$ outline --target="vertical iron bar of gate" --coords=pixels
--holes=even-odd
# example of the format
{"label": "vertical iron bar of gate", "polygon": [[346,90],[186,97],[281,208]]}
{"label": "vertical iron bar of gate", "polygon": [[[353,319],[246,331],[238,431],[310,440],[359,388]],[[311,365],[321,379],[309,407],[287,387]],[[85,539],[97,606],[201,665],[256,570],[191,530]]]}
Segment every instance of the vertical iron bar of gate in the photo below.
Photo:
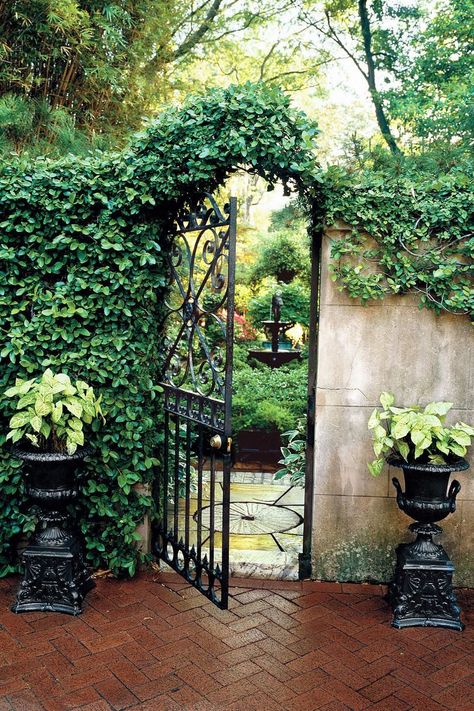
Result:
{"label": "vertical iron bar of gate", "polygon": [[[225,610],[228,606],[229,570],[229,519],[230,497],[230,478],[232,463],[232,385],[233,367],[226,367],[225,394],[225,413],[224,432],[225,436],[223,462],[223,508],[222,531],[222,606]],[[230,209],[228,271],[228,287],[226,333],[226,362],[232,364],[233,358],[235,291],[236,230],[237,226],[237,197],[230,197]]]}

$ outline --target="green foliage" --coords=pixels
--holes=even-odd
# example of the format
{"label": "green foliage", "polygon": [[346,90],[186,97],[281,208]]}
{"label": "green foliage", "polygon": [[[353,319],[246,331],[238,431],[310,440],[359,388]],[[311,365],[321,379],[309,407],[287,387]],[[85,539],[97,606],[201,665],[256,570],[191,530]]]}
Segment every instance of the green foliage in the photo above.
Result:
{"label": "green foliage", "polygon": [[286,439],[286,446],[281,447],[282,459],[278,462],[284,466],[274,474],[274,479],[278,480],[288,475],[290,476],[290,481],[293,486],[299,486],[304,487],[305,483],[306,461],[306,422],[303,418],[297,421],[297,428],[283,433],[282,437]]}
{"label": "green foliage", "polygon": [[305,211],[301,202],[297,198],[292,200],[282,208],[271,212],[269,232],[277,232],[289,230],[303,235],[307,229],[307,221]]}
{"label": "green foliage", "polygon": [[[468,151],[472,149],[472,139],[474,132],[474,53],[473,48],[474,26],[474,9],[472,0],[444,0],[435,5],[436,11],[421,28],[411,36],[408,51],[401,51],[401,42],[392,47],[392,68],[395,72],[395,83],[386,93],[390,113],[421,145],[423,152],[440,145],[449,153],[461,147]],[[404,12],[400,7],[396,15]]]}
{"label": "green foliage", "polygon": [[281,311],[281,320],[288,321],[294,323],[299,323],[304,326],[309,327],[309,321],[310,289],[298,280],[296,280],[288,284],[272,284],[261,292],[259,295],[250,300],[248,307],[248,314],[251,321],[255,328],[262,329],[261,321],[271,319],[272,298],[277,290],[281,293],[283,304]]}
{"label": "green foliage", "polygon": [[15,414],[11,418],[9,424],[11,428],[5,439],[22,445],[22,439],[26,438],[32,446],[48,452],[66,452],[70,455],[74,454],[78,446],[84,446],[84,437],[83,424],[92,425],[103,414],[100,405],[101,398],[96,398],[93,388],[81,380],[72,383],[68,375],[64,373],[55,374],[48,368],[40,378],[28,380],[16,379],[15,386],[9,388],[5,393],[5,397],[18,397]]}
{"label": "green foliage", "polygon": [[[152,501],[142,490],[155,476],[162,437],[159,393],[161,340],[160,322],[167,281],[162,251],[168,248],[171,223],[195,195],[216,190],[233,170],[244,164],[273,183],[280,179],[310,196],[316,169],[311,145],[316,129],[277,89],[258,85],[246,85],[191,98],[181,109],[169,109],[121,153],[54,160],[38,159],[29,166],[13,162],[0,168],[1,287],[0,392],[12,386],[18,377],[26,381],[48,368],[88,382],[100,394],[107,421],[100,433],[90,434],[94,454],[89,459],[78,513],[90,564],[121,574],[133,575],[137,565],[136,528],[147,511],[153,513]],[[3,574],[16,569],[15,545],[19,536],[32,528],[31,518],[26,514],[23,485],[19,463],[1,447],[0,564]],[[0,445],[4,443],[9,415],[8,401],[0,401],[3,425]]]}
{"label": "green foliage", "polygon": [[233,394],[233,427],[236,432],[242,429],[277,429],[282,432],[292,427],[297,419],[304,416],[306,409],[307,367],[306,363],[290,366],[283,366],[277,369],[272,369],[265,366],[258,368],[253,368],[241,362],[234,373]]}
{"label": "green foliage", "polygon": [[465,165],[437,176],[411,170],[401,174],[370,171],[357,176],[337,170],[329,170],[326,188],[326,222],[332,225],[338,218],[351,225],[351,231],[332,244],[332,278],[354,298],[360,298],[363,303],[373,299],[380,299],[389,294],[418,293],[421,306],[474,316],[473,260],[474,254],[474,192],[471,167]]}
{"label": "green foliage", "polygon": [[302,236],[289,231],[276,233],[264,242],[251,271],[250,282],[257,283],[268,277],[273,278],[277,281],[287,284],[297,277],[308,277],[310,268],[309,251],[306,239]]}
{"label": "green foliage", "polygon": [[0,5],[0,149],[61,154],[67,151],[81,152],[97,144],[97,136],[108,134],[115,145],[125,132],[139,127],[143,114],[151,109],[153,99],[162,94],[166,83],[164,69],[173,58],[172,31],[189,12],[182,3],[168,3],[157,0],[132,0],[126,3],[112,3],[102,0],[86,3],[76,0],[12,0]]}
{"label": "green foliage", "polygon": [[474,435],[474,428],[462,422],[458,422],[450,427],[444,426],[445,417],[454,403],[447,402],[431,402],[423,408],[419,405],[401,408],[394,406],[394,395],[385,391],[380,398],[382,410],[374,409],[368,421],[368,428],[372,431],[374,452],[377,458],[367,466],[372,476],[378,476],[383,469],[385,457],[391,454],[399,455],[407,462],[418,460],[422,463],[443,464],[465,455]]}

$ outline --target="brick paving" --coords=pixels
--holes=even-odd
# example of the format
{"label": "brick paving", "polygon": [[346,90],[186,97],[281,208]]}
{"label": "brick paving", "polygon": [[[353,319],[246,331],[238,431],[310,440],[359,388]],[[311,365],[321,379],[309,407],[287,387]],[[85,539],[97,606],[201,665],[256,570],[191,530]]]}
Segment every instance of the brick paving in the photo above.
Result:
{"label": "brick paving", "polygon": [[18,582],[16,578],[0,581],[0,711],[61,711],[72,708],[87,711],[138,709],[145,711],[213,710],[246,711],[313,711],[338,711],[368,709],[391,711],[451,709],[474,710],[472,651],[474,634],[468,618],[474,602],[474,591],[459,592],[468,626],[464,633],[438,629],[416,628],[400,631],[390,628],[390,615],[382,586],[347,585],[334,583],[233,580],[230,609],[222,612],[173,574],[147,573],[132,581],[97,580],[97,588],[88,595],[83,616],[75,618],[57,614],[12,614],[9,609]]}

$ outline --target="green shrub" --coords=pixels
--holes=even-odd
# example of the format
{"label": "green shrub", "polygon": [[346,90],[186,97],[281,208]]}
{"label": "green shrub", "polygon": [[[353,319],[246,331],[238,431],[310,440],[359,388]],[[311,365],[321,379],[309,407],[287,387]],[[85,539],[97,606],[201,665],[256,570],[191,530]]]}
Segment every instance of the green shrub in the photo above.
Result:
{"label": "green shrub", "polygon": [[310,269],[309,248],[305,234],[289,232],[278,232],[273,235],[263,244],[256,261],[251,271],[250,281],[255,284],[269,276],[277,281],[287,284],[297,277],[308,278]]}
{"label": "green shrub", "polygon": [[240,362],[234,374],[233,395],[233,428],[236,433],[242,429],[271,429],[275,428],[282,432],[294,426],[295,421],[306,414],[307,370],[307,364],[304,363],[272,369],[265,366],[253,368]]}

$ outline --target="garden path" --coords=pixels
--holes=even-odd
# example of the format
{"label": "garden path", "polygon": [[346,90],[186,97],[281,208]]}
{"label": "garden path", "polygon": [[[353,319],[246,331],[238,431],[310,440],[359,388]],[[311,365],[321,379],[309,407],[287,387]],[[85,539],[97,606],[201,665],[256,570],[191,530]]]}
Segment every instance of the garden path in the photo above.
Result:
{"label": "garden path", "polygon": [[96,711],[139,709],[146,711],[220,711],[270,711],[277,708],[289,711],[341,711],[365,709],[388,711],[453,709],[474,710],[472,659],[474,627],[468,624],[474,591],[459,591],[468,626],[464,633],[438,629],[416,628],[399,631],[390,628],[390,614],[382,586],[233,579],[229,611],[220,611],[173,573],[150,572],[128,582],[101,578],[87,598],[83,615],[77,619],[58,614],[27,614],[16,616],[8,610],[18,584],[17,577],[0,581],[0,711],[64,711],[69,708]]}

